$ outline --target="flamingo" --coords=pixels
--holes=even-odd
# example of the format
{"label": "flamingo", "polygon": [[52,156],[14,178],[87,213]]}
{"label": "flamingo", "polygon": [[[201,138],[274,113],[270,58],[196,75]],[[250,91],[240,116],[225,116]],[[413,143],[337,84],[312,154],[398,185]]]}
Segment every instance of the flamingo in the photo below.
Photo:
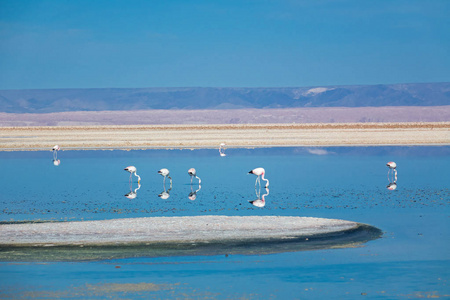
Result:
{"label": "flamingo", "polygon": [[56,145],[52,148],[53,156],[54,160],[57,160],[57,151],[61,150],[59,149],[61,148],[57,145]]}
{"label": "flamingo", "polygon": [[124,169],[124,170],[130,172],[130,182],[131,180],[132,174],[134,174],[137,178],[138,176],[138,184],[139,184],[141,179],[139,175],[136,174],[137,169],[136,168],[135,166],[129,166]]}
{"label": "flamingo", "polygon": [[225,147],[225,143],[221,143],[219,149],[220,156],[223,157],[227,155],[224,153],[225,148],[223,147]]}
{"label": "flamingo", "polygon": [[166,178],[167,176],[170,180],[170,185],[172,188],[172,179],[169,175],[170,173],[168,169],[164,168],[158,171],[158,173],[162,176],[164,177],[164,186],[165,184]]}
{"label": "flamingo", "polygon": [[267,182],[265,187],[266,189],[269,185],[269,180],[265,178],[264,177],[265,173],[265,169],[260,167],[258,168],[256,168],[248,172],[248,174],[253,174],[257,176],[257,178],[255,182],[255,188],[257,183],[261,184],[260,183],[260,177]]}
{"label": "flamingo", "polygon": [[53,163],[55,166],[59,166],[60,164],[60,160],[56,159],[55,160],[54,158]]}
{"label": "flamingo", "polygon": [[259,195],[257,194],[258,199],[256,200],[250,201],[248,201],[252,204],[257,207],[264,207],[266,203],[265,202],[265,196],[269,195],[269,190],[270,189],[266,188],[266,194],[265,194],[260,198],[262,199],[259,199]]}
{"label": "flamingo", "polygon": [[397,180],[397,172],[396,167],[397,167],[396,163],[391,161],[386,164],[388,167],[389,168],[388,173],[388,180],[391,181],[390,176],[391,171],[395,177],[394,176],[395,180],[394,178],[394,184]]}
{"label": "flamingo", "polygon": [[188,171],[188,173],[191,177],[191,183],[192,185],[193,177],[196,177],[199,181],[199,185],[201,184],[201,180],[196,174],[196,169],[194,168],[190,168]]}

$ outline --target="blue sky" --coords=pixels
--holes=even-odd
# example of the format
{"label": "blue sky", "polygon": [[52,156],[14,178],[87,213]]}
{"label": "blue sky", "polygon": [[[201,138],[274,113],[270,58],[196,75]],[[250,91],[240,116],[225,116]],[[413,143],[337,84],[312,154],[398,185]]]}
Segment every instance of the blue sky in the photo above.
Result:
{"label": "blue sky", "polygon": [[450,82],[450,0],[386,0],[372,1],[320,0],[302,1],[286,0],[164,1],[142,1],[58,0],[50,1],[0,0],[0,89],[142,87],[279,87],[428,82]]}

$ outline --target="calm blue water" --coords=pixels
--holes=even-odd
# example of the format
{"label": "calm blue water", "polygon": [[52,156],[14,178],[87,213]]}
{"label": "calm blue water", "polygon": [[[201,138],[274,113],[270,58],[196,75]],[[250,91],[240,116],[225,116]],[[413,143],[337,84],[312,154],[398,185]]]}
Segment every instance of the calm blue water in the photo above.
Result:
{"label": "calm blue water", "polygon": [[[450,295],[449,283],[450,275],[449,211],[450,147],[333,147],[317,149],[297,148],[250,149],[226,149],[227,157],[220,157],[217,150],[59,151],[60,166],[53,166],[51,152],[1,152],[0,159],[3,170],[0,203],[0,221],[69,220],[91,220],[156,216],[175,216],[216,214],[225,215],[271,215],[304,216],[345,219],[370,224],[384,231],[383,237],[357,248],[336,249],[260,255],[198,256],[147,258],[143,257],[90,262],[0,263],[0,297],[27,298],[72,298],[102,298],[106,296],[122,298],[249,298],[289,299],[358,298],[401,299]],[[257,207],[248,202],[257,198],[254,185],[256,176],[246,174],[255,167],[264,167],[270,184],[264,207]],[[136,199],[128,199],[124,195],[130,192],[129,174],[122,169],[133,164],[142,178]],[[387,161],[395,161],[398,166],[397,190],[388,190]],[[157,196],[170,187],[156,171],[168,167],[174,181],[167,200]],[[196,179],[191,187],[187,170],[194,166],[203,183],[194,200],[190,200],[188,195],[199,188]],[[137,181],[133,178],[131,190],[138,188]],[[267,193],[262,187],[260,195]]]}

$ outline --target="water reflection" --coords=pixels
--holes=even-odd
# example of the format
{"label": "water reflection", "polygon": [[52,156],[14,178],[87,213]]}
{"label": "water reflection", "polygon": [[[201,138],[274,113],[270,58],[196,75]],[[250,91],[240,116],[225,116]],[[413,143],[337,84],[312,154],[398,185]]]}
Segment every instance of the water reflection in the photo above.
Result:
{"label": "water reflection", "polygon": [[260,189],[256,189],[255,187],[255,191],[257,198],[256,200],[252,200],[248,202],[250,203],[257,207],[264,207],[266,203],[265,198],[265,197],[269,195],[269,190],[266,186],[265,191],[266,189],[266,193],[260,197],[261,191],[261,187]]}
{"label": "water reflection", "polygon": [[222,157],[226,156],[225,152],[225,148],[226,144],[225,143],[221,143],[219,149],[219,153],[221,157]]}
{"label": "water reflection", "polygon": [[394,190],[398,187],[397,186],[396,182],[392,182],[388,184],[387,187],[388,190]]}
{"label": "water reflection", "polygon": [[131,183],[130,186],[130,192],[124,195],[126,197],[129,199],[135,199],[137,196],[137,192],[141,187],[140,183],[138,183],[138,187],[133,191]]}
{"label": "water reflection", "polygon": [[198,189],[194,191],[193,188],[192,183],[191,186],[191,191],[188,196],[189,200],[196,200],[197,194],[201,189],[201,185],[199,183]]}
{"label": "water reflection", "polygon": [[395,190],[397,187],[397,171],[396,167],[397,167],[396,163],[391,161],[386,164],[389,167],[387,176],[389,183],[387,186],[387,189],[390,190]]}
{"label": "water reflection", "polygon": [[167,190],[166,191],[165,186],[164,184],[164,189],[159,195],[158,193],[158,197],[162,198],[160,199],[164,199],[164,200],[169,198],[170,196],[170,192],[172,188],[172,185],[169,186],[171,187]]}
{"label": "water reflection", "polygon": [[59,166],[60,164],[60,160],[58,159],[53,159],[53,163],[55,166]]}

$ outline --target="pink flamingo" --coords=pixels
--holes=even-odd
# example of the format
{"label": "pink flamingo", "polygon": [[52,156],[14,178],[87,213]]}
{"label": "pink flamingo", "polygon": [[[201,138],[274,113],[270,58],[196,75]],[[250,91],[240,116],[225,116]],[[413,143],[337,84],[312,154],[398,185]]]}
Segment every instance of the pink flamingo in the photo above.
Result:
{"label": "pink flamingo", "polygon": [[392,172],[394,176],[394,182],[393,180],[394,184],[397,180],[397,172],[396,167],[397,167],[396,163],[391,161],[386,164],[388,167],[389,168],[388,173],[388,180],[391,181],[390,177],[390,173]]}
{"label": "pink flamingo", "polygon": [[201,180],[196,174],[196,169],[194,168],[190,168],[188,171],[188,173],[191,177],[191,183],[192,185],[193,177],[194,177],[198,179],[199,181],[199,185],[201,184]]}
{"label": "pink flamingo", "polygon": [[265,189],[266,188],[269,186],[269,180],[264,177],[265,173],[265,169],[260,167],[258,168],[256,168],[248,172],[249,174],[253,174],[257,176],[257,178],[255,182],[255,188],[258,182],[261,186],[260,180],[260,177],[267,182],[266,183]]}
{"label": "pink flamingo", "polygon": [[130,182],[131,180],[132,174],[134,174],[137,178],[138,176],[138,184],[139,184],[141,179],[139,175],[136,174],[137,169],[136,168],[135,166],[129,166],[124,169],[124,170],[130,172]]}

